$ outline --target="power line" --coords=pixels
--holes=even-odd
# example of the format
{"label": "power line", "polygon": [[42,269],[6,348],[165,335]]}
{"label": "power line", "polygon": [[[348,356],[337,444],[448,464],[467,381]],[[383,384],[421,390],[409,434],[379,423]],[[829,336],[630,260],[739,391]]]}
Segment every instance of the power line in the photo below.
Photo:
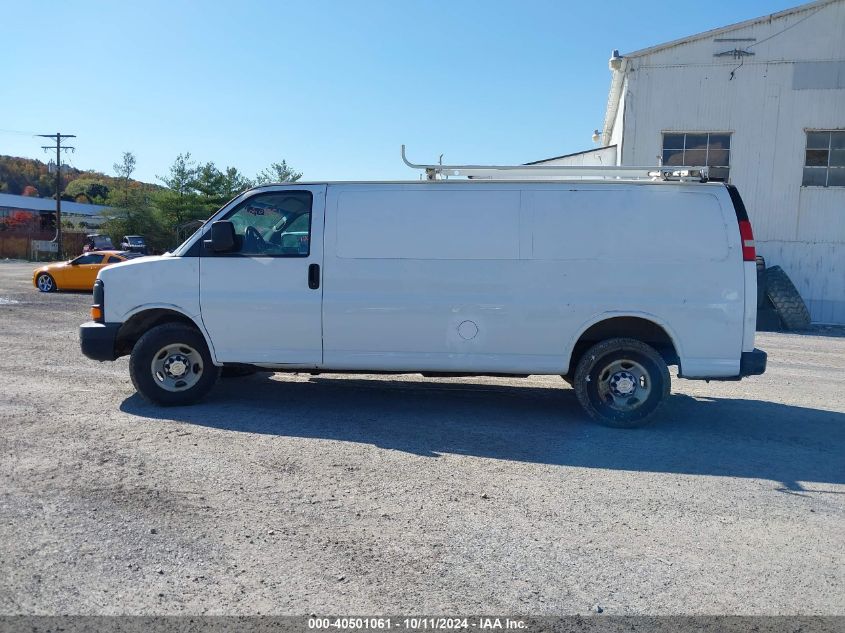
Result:
{"label": "power line", "polygon": [[29,131],[25,131],[8,129],[4,129],[0,128],[0,133],[5,134],[19,135],[30,136],[37,136],[37,134],[33,132]]}
{"label": "power line", "polygon": [[69,134],[55,133],[57,134],[41,134],[35,135],[40,137],[54,139],[56,144],[53,146],[41,146],[44,151],[56,149],[56,232],[53,240],[57,245],[57,251],[60,258],[62,254],[62,237],[61,214],[61,151],[68,150],[75,151],[75,147],[71,146],[66,146],[62,147],[62,139],[71,138],[75,138],[75,135]]}
{"label": "power line", "polygon": [[796,22],[769,36],[763,39],[750,44],[747,48],[751,48],[769,40],[780,35],[793,28],[797,26],[806,20],[812,17],[817,13],[825,7],[819,7],[819,8],[802,18]]}

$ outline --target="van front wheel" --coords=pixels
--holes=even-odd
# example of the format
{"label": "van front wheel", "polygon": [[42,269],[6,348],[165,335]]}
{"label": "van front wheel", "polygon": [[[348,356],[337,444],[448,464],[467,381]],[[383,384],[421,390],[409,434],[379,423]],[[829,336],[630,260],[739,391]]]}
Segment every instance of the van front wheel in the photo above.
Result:
{"label": "van front wheel", "polygon": [[588,349],[578,362],[575,373],[574,385],[579,402],[590,416],[603,425],[620,428],[633,428],[644,425],[653,419],[657,410],[670,393],[670,377],[665,361],[654,348],[636,339],[616,338],[603,341]]}
{"label": "van front wheel", "polygon": [[130,377],[137,391],[150,402],[164,406],[176,406],[194,403],[208,393],[220,376],[220,368],[214,365],[202,334],[196,329],[181,323],[167,323],[155,327],[144,334],[134,346],[130,358]]}

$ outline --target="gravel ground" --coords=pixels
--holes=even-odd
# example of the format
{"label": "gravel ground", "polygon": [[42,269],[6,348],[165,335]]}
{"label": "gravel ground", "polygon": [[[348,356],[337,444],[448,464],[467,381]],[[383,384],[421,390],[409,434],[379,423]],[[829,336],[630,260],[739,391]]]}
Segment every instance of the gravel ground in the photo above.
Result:
{"label": "gravel ground", "polygon": [[663,419],[645,430],[621,431],[594,426],[581,413],[573,391],[559,378],[501,379],[425,379],[415,376],[318,376],[282,374],[223,380],[205,403],[189,408],[159,409],[146,404],[131,389],[126,360],[96,364],[79,353],[76,328],[86,317],[88,294],[40,294],[30,286],[31,263],[2,263],[0,271],[0,614],[180,614],[436,613],[587,614],[599,604],[606,614],[845,614],[845,330],[828,329],[809,335],[760,334],[757,345],[769,352],[769,372],[738,383],[701,383],[676,379]]}

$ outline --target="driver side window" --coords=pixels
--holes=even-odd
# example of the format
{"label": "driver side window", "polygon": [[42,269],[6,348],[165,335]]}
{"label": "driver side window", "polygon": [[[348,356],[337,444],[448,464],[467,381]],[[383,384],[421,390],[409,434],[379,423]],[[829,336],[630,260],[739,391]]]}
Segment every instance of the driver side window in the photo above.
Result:
{"label": "driver side window", "polygon": [[73,262],[77,265],[81,265],[100,264],[102,261],[104,256],[100,254],[88,254],[77,257]]}
{"label": "driver side window", "polygon": [[310,250],[312,194],[307,191],[278,191],[253,196],[242,202],[223,218],[233,223],[236,236],[236,247],[231,253],[243,256],[308,257]]}

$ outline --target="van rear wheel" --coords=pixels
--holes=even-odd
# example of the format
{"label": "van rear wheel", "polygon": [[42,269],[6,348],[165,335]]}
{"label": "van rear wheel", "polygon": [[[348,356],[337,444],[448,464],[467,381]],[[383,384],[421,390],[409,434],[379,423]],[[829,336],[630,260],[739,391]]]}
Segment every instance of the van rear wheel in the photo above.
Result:
{"label": "van rear wheel", "polygon": [[220,374],[220,368],[214,365],[202,334],[196,329],[181,323],[167,323],[152,328],[141,337],[133,348],[130,358],[130,377],[137,391],[150,402],[164,406],[176,406],[194,403],[208,393],[216,382]]}
{"label": "van rear wheel", "polygon": [[660,354],[649,345],[635,339],[625,338],[615,338],[600,342],[586,351],[577,364],[574,382],[577,397],[584,410],[595,420],[604,425],[619,428],[635,428],[652,421],[659,407],[669,394],[671,382],[667,366]]}

